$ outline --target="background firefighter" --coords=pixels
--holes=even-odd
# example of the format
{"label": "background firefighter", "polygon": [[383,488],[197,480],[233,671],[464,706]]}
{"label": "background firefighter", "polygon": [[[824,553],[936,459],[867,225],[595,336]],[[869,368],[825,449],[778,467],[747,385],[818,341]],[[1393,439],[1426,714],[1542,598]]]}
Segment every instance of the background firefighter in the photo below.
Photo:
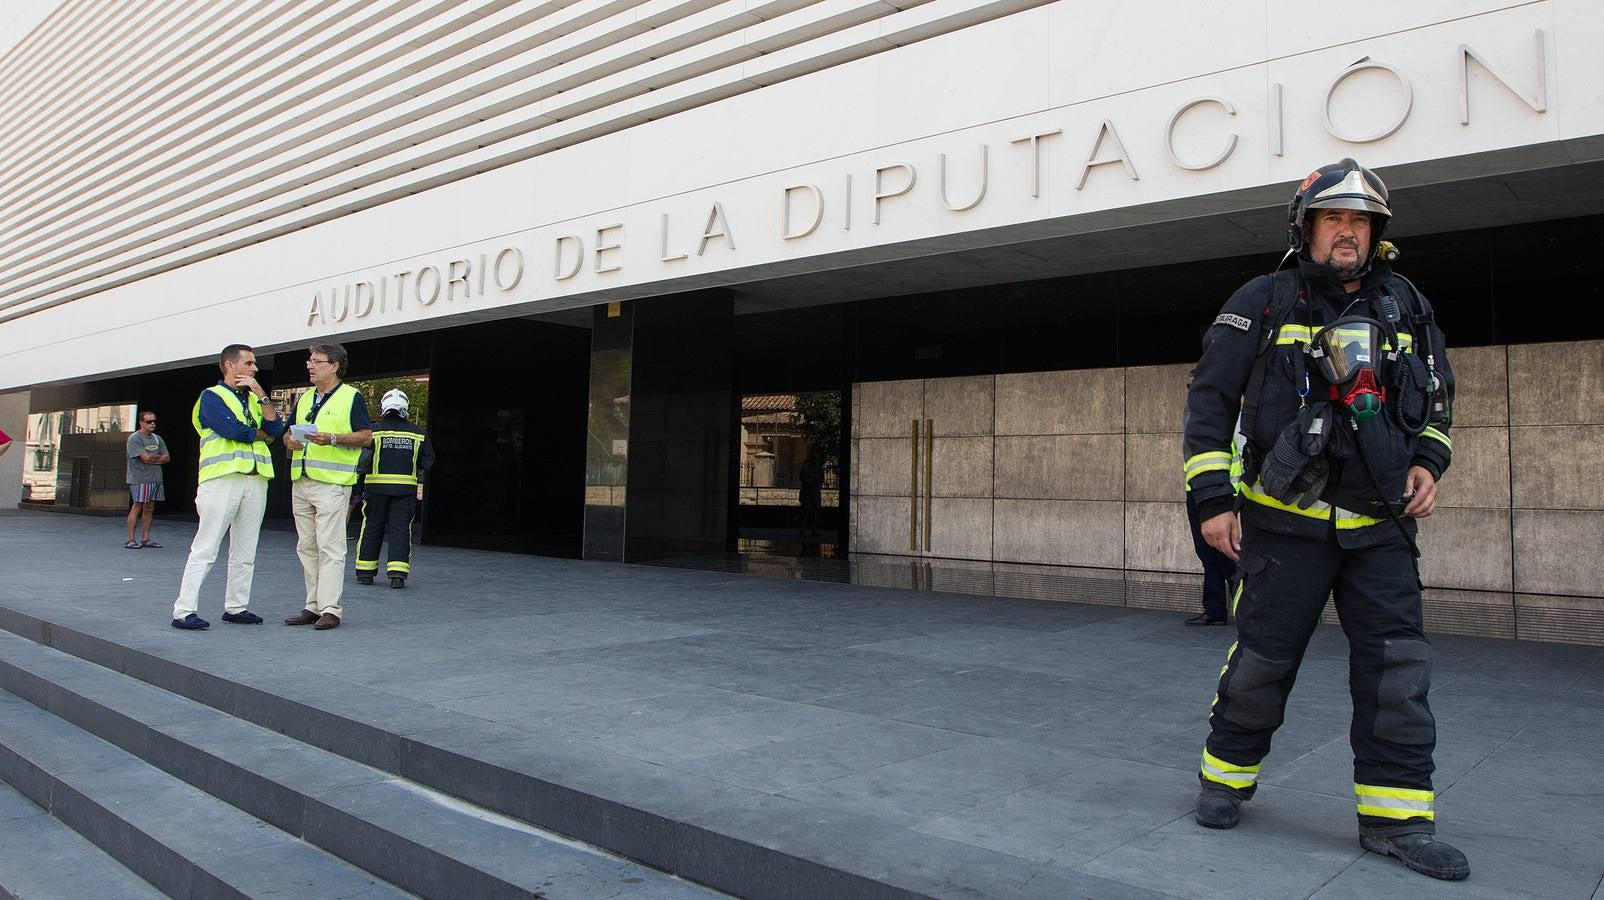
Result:
{"label": "background firefighter", "polygon": [[415,514],[421,473],[432,466],[435,454],[422,428],[408,421],[409,402],[405,392],[393,388],[381,400],[382,418],[374,425],[371,470],[366,474],[362,524],[355,567],[359,584],[372,584],[378,569],[381,543],[388,539],[387,575],[391,588],[404,588],[406,579],[411,574],[411,526]]}

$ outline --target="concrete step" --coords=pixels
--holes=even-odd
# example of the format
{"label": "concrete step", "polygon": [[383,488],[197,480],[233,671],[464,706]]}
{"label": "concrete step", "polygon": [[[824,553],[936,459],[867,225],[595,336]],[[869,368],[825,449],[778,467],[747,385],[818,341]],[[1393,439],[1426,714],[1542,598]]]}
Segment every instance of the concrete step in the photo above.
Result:
{"label": "concrete step", "polygon": [[407,894],[225,803],[11,693],[0,693],[0,778],[163,893],[175,897],[297,897],[402,898]]}
{"label": "concrete step", "polygon": [[458,800],[94,664],[9,634],[0,633],[0,686],[166,773],[291,837],[299,838],[389,883],[425,896],[522,897],[710,897],[713,892]]}
{"label": "concrete step", "polygon": [[0,897],[9,900],[41,900],[45,898],[103,898],[107,900],[161,900],[161,893],[42,808],[8,786],[0,782]]}
{"label": "concrete step", "polygon": [[[556,751],[529,750],[520,745],[528,735],[445,710],[419,705],[360,685],[342,684],[338,696],[308,694],[305,676],[286,676],[276,692],[256,679],[249,684],[124,643],[115,638],[0,605],[0,631],[159,688],[317,748],[512,819],[719,891],[750,898],[897,899],[930,896],[932,880],[944,891],[944,880],[927,878],[918,866],[893,876],[880,865],[861,860],[843,866],[816,852],[800,853],[785,847],[797,834],[824,835],[855,827],[858,822],[800,822],[773,810],[754,810],[755,820],[724,820],[699,807],[687,816],[683,794],[673,776],[644,763],[618,772]],[[69,708],[75,701],[64,697],[59,704]],[[965,869],[958,860],[942,862]]]}

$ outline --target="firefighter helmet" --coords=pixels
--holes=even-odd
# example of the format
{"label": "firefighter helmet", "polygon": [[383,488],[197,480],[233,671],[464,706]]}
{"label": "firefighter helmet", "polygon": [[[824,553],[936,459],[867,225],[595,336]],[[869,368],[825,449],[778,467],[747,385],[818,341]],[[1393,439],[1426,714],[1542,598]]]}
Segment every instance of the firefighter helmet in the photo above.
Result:
{"label": "firefighter helmet", "polygon": [[1377,175],[1350,158],[1345,158],[1336,163],[1322,167],[1309,174],[1296,191],[1288,207],[1288,242],[1292,251],[1302,252],[1308,238],[1307,216],[1310,210],[1328,208],[1357,210],[1369,213],[1372,223],[1370,255],[1367,259],[1373,258],[1392,215],[1386,186]]}

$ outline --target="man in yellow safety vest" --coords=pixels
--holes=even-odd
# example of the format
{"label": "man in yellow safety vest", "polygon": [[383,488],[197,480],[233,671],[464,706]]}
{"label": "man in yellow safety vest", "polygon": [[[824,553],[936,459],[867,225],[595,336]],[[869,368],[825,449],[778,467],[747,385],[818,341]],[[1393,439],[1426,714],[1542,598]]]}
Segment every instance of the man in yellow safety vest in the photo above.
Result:
{"label": "man in yellow safety vest", "polygon": [[346,550],[345,530],[351,490],[356,481],[361,450],[372,442],[372,427],[362,393],[340,380],[349,363],[346,351],[340,344],[313,344],[306,366],[313,388],[299,398],[286,439],[292,483],[292,507],[298,534],[297,552],[301,560],[306,591],[303,610],[284,620],[287,625],[313,625],[318,631],[338,627],[344,612],[341,606]]}
{"label": "man in yellow safety vest", "polygon": [[235,624],[260,624],[263,619],[248,610],[260,524],[266,507],[267,484],[274,476],[267,444],[284,432],[285,425],[255,377],[257,364],[253,348],[233,343],[222,350],[219,361],[222,377],[219,383],[202,392],[192,410],[192,424],[200,439],[198,483],[195,505],[200,518],[174,606],[172,626],[184,630],[203,630],[210,626],[197,612],[199,591],[214,562],[225,532],[231,538],[223,621]]}

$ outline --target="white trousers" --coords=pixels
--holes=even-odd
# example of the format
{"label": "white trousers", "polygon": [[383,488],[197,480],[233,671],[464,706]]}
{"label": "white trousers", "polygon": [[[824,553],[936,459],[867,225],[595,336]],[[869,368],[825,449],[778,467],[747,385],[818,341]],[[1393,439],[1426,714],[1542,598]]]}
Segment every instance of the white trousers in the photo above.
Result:
{"label": "white trousers", "polygon": [[320,614],[344,615],[340,604],[346,574],[344,568],[347,550],[346,535],[347,517],[351,487],[326,483],[303,477],[294,482],[292,489],[292,507],[298,535],[297,550],[302,566],[306,590],[305,609]]}
{"label": "white trousers", "polygon": [[229,474],[209,479],[198,486],[196,497],[199,526],[190,549],[172,614],[176,620],[198,611],[198,597],[203,584],[213,566],[225,533],[229,536],[230,545],[225,596],[225,610],[234,614],[247,610],[251,592],[260,526],[266,506],[267,480],[257,475]]}

